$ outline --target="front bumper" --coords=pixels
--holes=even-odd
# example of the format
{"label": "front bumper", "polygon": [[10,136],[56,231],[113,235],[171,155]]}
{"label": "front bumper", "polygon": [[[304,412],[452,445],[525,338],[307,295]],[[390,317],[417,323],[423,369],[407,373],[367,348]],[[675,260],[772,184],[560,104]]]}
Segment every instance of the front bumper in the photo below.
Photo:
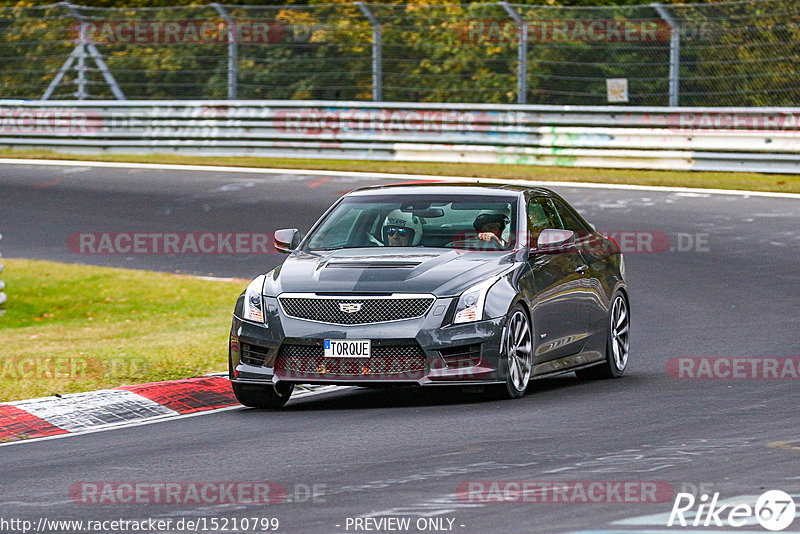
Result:
{"label": "front bumper", "polygon": [[[424,317],[383,323],[350,326],[315,322],[288,317],[283,314],[275,298],[265,298],[265,324],[243,320],[236,312],[233,317],[229,347],[229,376],[232,381],[243,383],[274,383],[285,382],[310,384],[373,385],[403,384],[408,385],[484,384],[504,381],[498,369],[500,349],[505,317],[451,326],[448,312],[454,303],[452,298],[439,298]],[[324,339],[371,339],[374,357],[366,360],[322,358],[322,348]]]}

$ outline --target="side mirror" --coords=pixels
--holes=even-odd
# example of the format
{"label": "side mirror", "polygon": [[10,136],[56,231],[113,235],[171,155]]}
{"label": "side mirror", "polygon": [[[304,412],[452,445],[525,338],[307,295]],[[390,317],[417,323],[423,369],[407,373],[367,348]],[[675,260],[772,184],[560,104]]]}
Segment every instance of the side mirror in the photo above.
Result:
{"label": "side mirror", "polygon": [[299,245],[301,238],[299,231],[296,229],[281,229],[274,232],[274,246],[276,250],[281,253],[288,254],[292,252]]}
{"label": "side mirror", "polygon": [[535,252],[540,253],[559,253],[568,251],[575,246],[575,236],[573,231],[556,229],[545,229],[540,234],[537,241],[537,248]]}

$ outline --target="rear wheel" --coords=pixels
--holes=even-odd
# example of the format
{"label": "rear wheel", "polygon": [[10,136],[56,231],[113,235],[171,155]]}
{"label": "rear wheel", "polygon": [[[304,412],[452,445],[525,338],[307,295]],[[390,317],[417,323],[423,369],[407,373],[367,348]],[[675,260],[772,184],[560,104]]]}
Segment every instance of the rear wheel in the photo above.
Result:
{"label": "rear wheel", "polygon": [[523,306],[515,303],[509,313],[501,348],[500,366],[506,376],[506,382],[500,391],[508,398],[518,398],[524,395],[531,377],[533,356],[532,331],[529,318]]}
{"label": "rear wheel", "polygon": [[288,401],[294,389],[294,384],[281,383],[275,386],[271,385],[241,384],[233,381],[232,385],[235,396],[240,403],[245,406],[264,409],[279,408],[285,405]]}
{"label": "rear wheel", "polygon": [[609,316],[605,362],[600,365],[576,371],[576,375],[581,379],[596,379],[617,378],[623,375],[627,365],[629,353],[629,338],[630,316],[628,303],[622,292],[617,292],[614,296]]}

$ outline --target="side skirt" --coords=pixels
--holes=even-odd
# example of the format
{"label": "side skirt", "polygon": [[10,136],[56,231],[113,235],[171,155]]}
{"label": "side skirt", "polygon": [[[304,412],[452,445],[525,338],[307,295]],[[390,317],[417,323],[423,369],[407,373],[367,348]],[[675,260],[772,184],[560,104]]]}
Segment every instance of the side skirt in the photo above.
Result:
{"label": "side skirt", "polygon": [[532,379],[537,379],[550,377],[601,364],[605,361],[605,357],[602,353],[591,351],[593,352],[583,352],[542,363],[534,366],[532,372]]}

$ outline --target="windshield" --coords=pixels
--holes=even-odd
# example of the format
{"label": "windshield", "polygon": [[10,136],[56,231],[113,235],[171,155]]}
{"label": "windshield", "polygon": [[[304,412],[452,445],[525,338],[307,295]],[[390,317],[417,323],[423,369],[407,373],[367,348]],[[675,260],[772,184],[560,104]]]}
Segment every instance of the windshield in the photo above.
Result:
{"label": "windshield", "polygon": [[516,241],[516,216],[517,198],[513,196],[501,197],[450,195],[446,197],[410,195],[406,196],[361,196],[345,198],[310,234],[303,249],[309,251],[330,250],[342,248],[387,247],[438,247],[461,248],[473,250],[510,250]]}

